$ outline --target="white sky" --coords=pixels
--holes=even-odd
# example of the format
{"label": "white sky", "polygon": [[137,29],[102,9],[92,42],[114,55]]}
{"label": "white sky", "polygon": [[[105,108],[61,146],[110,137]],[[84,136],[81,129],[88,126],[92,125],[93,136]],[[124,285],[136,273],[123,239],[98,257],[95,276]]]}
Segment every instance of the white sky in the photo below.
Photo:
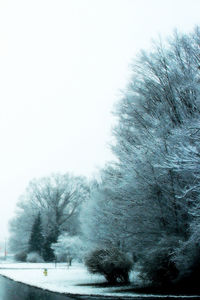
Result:
{"label": "white sky", "polygon": [[7,221],[13,214],[18,196],[23,193],[28,183],[32,178],[49,175],[53,172],[70,172],[89,176],[95,172],[96,168],[104,165],[112,156],[107,145],[110,139],[111,127],[113,120],[111,112],[115,101],[119,98],[120,92],[127,82],[130,62],[140,48],[149,47],[150,38],[157,38],[158,34],[165,36],[171,34],[174,28],[187,32],[192,30],[199,21],[200,1],[196,0],[20,0],[0,0],[0,163],[0,239],[7,235]]}

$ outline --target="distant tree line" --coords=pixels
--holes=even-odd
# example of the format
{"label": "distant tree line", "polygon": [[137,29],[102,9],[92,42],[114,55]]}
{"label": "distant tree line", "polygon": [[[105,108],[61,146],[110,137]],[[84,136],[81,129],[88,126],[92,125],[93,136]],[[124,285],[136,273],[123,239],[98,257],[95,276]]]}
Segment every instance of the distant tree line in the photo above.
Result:
{"label": "distant tree line", "polygon": [[[78,187],[71,190],[68,185],[74,178],[60,179],[61,190],[50,184],[50,179],[41,182],[33,181],[28,188],[28,202],[23,198],[18,205],[21,210],[11,224],[11,241],[15,248],[19,247],[18,241],[21,237],[20,250],[31,248],[32,236],[42,239],[54,250],[53,255],[63,253],[68,247],[68,253],[73,252],[76,257],[85,257],[85,262],[91,272],[104,274],[109,281],[126,281],[132,265],[139,270],[142,280],[156,285],[165,286],[187,282],[193,286],[197,283],[200,271],[200,159],[200,30],[198,26],[190,35],[176,33],[166,41],[153,43],[152,51],[148,53],[142,51],[132,65],[132,75],[129,83],[115,109],[115,115],[118,121],[113,131],[114,141],[111,147],[116,159],[100,171],[99,179],[94,179],[87,183],[81,178]],[[42,235],[33,234],[36,224],[40,223],[41,218]],[[40,255],[44,255],[46,250],[44,241]],[[78,243],[80,252],[71,250]],[[53,237],[49,238],[53,232]]]}
{"label": "distant tree line", "polygon": [[10,249],[16,253],[17,253],[17,257],[25,257],[29,253],[36,252],[44,261],[51,261],[55,259],[54,253],[51,247],[52,244],[57,242],[58,238],[63,232],[68,232],[71,236],[78,234],[80,231],[80,224],[78,217],[81,203],[85,201],[89,192],[87,182],[84,177],[75,177],[68,174],[54,174],[50,176],[32,180],[29,184],[24,194],[20,198],[17,207],[16,216],[10,221],[10,230],[11,234],[10,239]]}

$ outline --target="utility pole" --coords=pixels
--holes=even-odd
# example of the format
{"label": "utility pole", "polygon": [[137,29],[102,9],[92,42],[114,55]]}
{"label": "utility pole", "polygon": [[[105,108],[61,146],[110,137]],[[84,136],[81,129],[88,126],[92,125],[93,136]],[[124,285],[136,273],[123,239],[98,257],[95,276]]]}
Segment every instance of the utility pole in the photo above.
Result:
{"label": "utility pole", "polygon": [[6,243],[6,239],[5,237],[5,241],[4,254],[4,258],[6,261],[7,254],[7,250],[6,245],[7,247]]}

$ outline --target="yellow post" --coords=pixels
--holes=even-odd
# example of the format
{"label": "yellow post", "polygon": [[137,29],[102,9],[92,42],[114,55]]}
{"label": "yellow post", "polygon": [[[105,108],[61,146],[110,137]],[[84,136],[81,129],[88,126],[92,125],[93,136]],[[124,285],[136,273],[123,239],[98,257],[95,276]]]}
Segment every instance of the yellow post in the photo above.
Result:
{"label": "yellow post", "polygon": [[44,269],[43,273],[45,277],[46,276],[48,275],[47,269]]}

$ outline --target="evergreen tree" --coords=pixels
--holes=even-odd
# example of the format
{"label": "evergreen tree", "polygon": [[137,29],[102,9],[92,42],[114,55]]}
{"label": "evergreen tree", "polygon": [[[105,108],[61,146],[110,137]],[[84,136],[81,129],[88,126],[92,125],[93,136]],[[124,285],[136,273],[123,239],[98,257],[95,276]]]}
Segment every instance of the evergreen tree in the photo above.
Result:
{"label": "evergreen tree", "polygon": [[56,229],[55,231],[51,231],[47,236],[45,239],[44,245],[43,248],[43,259],[48,262],[55,260],[55,257],[53,249],[51,247],[52,244],[57,242],[58,236],[58,232]]}
{"label": "evergreen tree", "polygon": [[35,219],[33,224],[32,226],[31,233],[29,241],[29,246],[28,251],[31,252],[36,252],[41,255],[42,253],[43,246],[44,242],[44,239],[42,233],[42,228],[40,212]]}

